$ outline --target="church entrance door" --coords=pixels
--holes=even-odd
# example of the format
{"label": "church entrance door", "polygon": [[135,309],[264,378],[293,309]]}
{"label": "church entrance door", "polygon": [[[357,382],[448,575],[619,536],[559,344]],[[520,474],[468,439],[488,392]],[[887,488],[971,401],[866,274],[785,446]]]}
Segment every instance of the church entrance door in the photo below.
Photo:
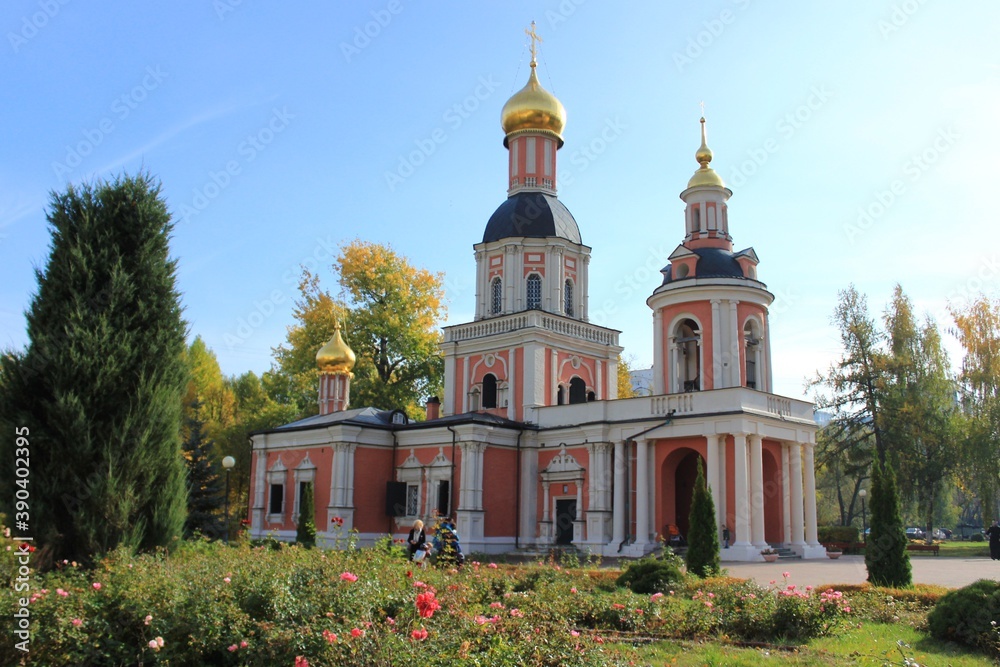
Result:
{"label": "church entrance door", "polygon": [[576,499],[566,499],[564,500],[556,499],[556,545],[568,545],[572,544],[574,533],[574,522],[576,519]]}

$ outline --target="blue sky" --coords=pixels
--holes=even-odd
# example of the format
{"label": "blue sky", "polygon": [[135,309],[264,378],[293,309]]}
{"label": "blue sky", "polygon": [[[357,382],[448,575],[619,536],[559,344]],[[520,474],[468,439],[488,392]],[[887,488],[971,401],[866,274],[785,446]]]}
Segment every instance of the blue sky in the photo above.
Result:
{"label": "blue sky", "polygon": [[774,4],[750,0],[651,3],[586,1],[481,3],[337,2],[268,3],[251,0],[97,4],[66,0],[11,0],[0,11],[0,77],[7,92],[0,117],[0,347],[25,346],[24,311],[35,287],[33,270],[46,261],[49,241],[45,212],[50,192],[77,182],[145,169],[158,177],[177,223],[172,244],[191,333],[203,336],[227,374],[266,370],[290,323],[299,265],[316,267],[334,290],[329,262],[338,244],[357,238],[390,243],[416,264],[446,274],[450,323],[471,320],[474,292],[473,246],[505,194],[507,160],[498,119],[502,105],[528,78],[525,27],[534,19],[541,37],[539,78],[567,107],[566,145],[560,152],[560,197],[577,218],[584,242],[593,248],[590,283],[592,320],[623,331],[621,341],[638,366],[651,364],[652,319],[644,300],[659,283],[658,271],[683,235],[681,191],[696,167],[699,103],[704,101],[715,167],[733,190],[729,223],[738,249],[753,245],[761,260],[759,276],[778,297],[771,311],[776,391],[804,397],[804,379],[834,360],[839,343],[829,321],[840,289],[855,281],[879,314],[897,281],[925,312],[947,325],[946,306],[980,290],[996,296],[1000,275],[991,177],[1000,148],[1000,66],[996,42],[1000,5],[984,0],[949,4],[936,0]]}

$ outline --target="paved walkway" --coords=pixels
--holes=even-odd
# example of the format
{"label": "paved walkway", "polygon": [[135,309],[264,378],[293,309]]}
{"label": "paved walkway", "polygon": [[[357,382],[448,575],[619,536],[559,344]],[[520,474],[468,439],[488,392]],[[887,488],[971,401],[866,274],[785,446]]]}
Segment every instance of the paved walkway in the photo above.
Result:
{"label": "paved walkway", "polygon": [[[828,559],[816,560],[786,560],[773,563],[744,563],[723,562],[722,567],[727,570],[730,576],[755,580],[766,587],[772,579],[781,584],[783,572],[790,572],[789,582],[801,587],[807,585],[819,586],[827,584],[859,584],[868,580],[863,556],[857,555],[845,556],[835,560]],[[1000,562],[985,558],[949,558],[937,556],[916,556],[910,558],[914,583],[934,584],[956,589],[983,578],[1000,580]]]}

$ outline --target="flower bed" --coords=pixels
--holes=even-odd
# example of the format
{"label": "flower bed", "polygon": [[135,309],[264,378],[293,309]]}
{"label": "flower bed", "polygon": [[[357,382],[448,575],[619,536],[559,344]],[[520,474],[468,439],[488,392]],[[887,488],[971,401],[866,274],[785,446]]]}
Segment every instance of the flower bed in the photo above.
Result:
{"label": "flower bed", "polygon": [[[612,573],[567,569],[550,564],[508,566],[469,561],[462,570],[413,568],[389,543],[373,549],[327,552],[311,549],[188,542],[172,553],[134,557],[117,552],[89,572],[67,564],[38,578],[30,605],[33,636],[25,665],[151,664],[276,665],[457,665],[626,665],[635,655],[627,637],[728,637],[756,641],[806,639],[832,631],[851,614],[846,598],[837,591],[800,590],[787,580],[768,589],[736,578],[684,579],[665,590],[642,595],[614,586]],[[8,633],[0,644],[0,665],[21,664]],[[18,601],[10,588],[0,599],[0,612],[10,617]]]}

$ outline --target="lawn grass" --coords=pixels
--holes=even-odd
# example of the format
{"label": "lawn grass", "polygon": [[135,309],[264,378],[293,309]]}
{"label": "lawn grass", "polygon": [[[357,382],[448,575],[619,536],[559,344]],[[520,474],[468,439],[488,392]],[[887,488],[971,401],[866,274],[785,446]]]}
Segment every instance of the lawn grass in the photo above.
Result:
{"label": "lawn grass", "polygon": [[[940,557],[979,558],[988,558],[990,554],[988,543],[980,542],[940,542]],[[910,552],[911,556],[914,552]]]}
{"label": "lawn grass", "polygon": [[[922,666],[987,667],[995,664],[986,656],[966,650],[955,644],[937,641],[925,633],[905,624],[862,623],[857,626],[833,636],[816,639],[803,646],[742,647],[718,642],[665,641],[652,643],[640,648],[638,664],[689,667],[706,665],[732,667],[761,667],[768,664],[802,667],[824,667],[838,665],[902,665],[905,656]],[[899,646],[900,640],[909,647]]]}

